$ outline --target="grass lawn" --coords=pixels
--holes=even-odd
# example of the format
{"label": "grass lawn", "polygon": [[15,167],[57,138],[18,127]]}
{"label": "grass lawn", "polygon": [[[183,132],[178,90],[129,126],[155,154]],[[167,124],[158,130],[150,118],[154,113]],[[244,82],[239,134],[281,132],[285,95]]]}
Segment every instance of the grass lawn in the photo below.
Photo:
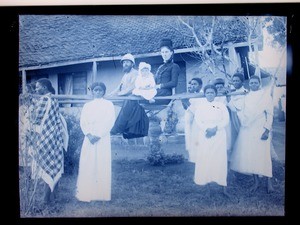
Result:
{"label": "grass lawn", "polygon": [[[274,123],[273,144],[276,152],[280,159],[273,161],[273,178],[272,180],[275,191],[267,195],[266,188],[266,179],[261,180],[263,185],[254,193],[249,193],[249,187],[253,184],[252,176],[242,175],[229,170],[228,175],[228,191],[233,197],[229,198],[222,194],[222,188],[214,184],[203,186],[196,185],[193,180],[194,170],[194,164],[186,161],[180,164],[176,164],[161,166],[151,166],[146,159],[148,151],[147,146],[133,147],[129,145],[113,145],[112,152],[113,156],[112,167],[112,200],[108,202],[97,201],[89,203],[81,202],[77,201],[75,197],[76,173],[64,174],[58,184],[56,200],[45,208],[39,205],[41,194],[38,189],[36,196],[37,202],[26,216],[21,210],[21,217],[106,217],[189,217],[242,216],[285,216],[285,187],[284,136],[284,123]],[[174,152],[179,153],[186,154],[184,148],[184,142],[179,141],[180,136],[163,144],[166,153]]]}

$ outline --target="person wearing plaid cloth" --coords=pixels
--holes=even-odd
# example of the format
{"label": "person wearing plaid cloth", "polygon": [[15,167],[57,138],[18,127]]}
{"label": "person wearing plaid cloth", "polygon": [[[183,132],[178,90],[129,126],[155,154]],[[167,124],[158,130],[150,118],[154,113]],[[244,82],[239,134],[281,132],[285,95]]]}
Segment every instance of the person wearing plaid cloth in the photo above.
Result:
{"label": "person wearing plaid cloth", "polygon": [[32,179],[42,178],[45,183],[44,198],[44,203],[49,203],[51,198],[54,193],[55,186],[63,173],[64,166],[63,150],[64,146],[63,135],[63,128],[61,122],[58,103],[57,99],[51,97],[56,93],[49,79],[41,78],[36,83],[36,93],[42,96],[36,101],[34,112],[34,117],[32,123],[33,130],[32,131],[33,144],[32,153],[33,158],[32,167]]}

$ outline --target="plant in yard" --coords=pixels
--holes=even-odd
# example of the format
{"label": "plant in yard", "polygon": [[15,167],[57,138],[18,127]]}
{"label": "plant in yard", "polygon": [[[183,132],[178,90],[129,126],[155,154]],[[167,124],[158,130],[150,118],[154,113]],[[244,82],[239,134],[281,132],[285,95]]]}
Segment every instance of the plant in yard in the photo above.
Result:
{"label": "plant in yard", "polygon": [[[150,152],[147,158],[148,162],[152,165],[157,166],[161,166],[167,164],[183,163],[184,159],[183,155],[177,154],[165,154],[163,149],[161,146],[161,142],[159,137],[162,132],[160,126],[161,119],[155,115],[151,115],[149,118],[150,123],[149,127],[150,143]],[[174,126],[174,123],[172,126],[173,130],[175,125],[176,128],[176,126],[177,121]],[[171,112],[173,112],[172,110],[171,108]]]}
{"label": "plant in yard", "polygon": [[34,179],[38,173],[37,169],[34,174],[32,170],[31,171],[32,158],[34,155],[34,151],[37,141],[32,139],[37,135],[33,135],[33,129],[31,121],[32,117],[32,109],[34,100],[32,95],[28,94],[21,94],[19,97],[19,182],[20,204],[20,212],[26,215],[30,213],[35,206],[35,201],[38,183],[38,179]]}
{"label": "plant in yard", "polygon": [[75,115],[64,113],[62,113],[67,123],[69,138],[68,149],[65,153],[64,161],[65,173],[76,173],[78,169],[79,164],[79,160],[81,148],[83,142],[84,136],[81,129],[80,124],[79,117],[78,119]]}
{"label": "plant in yard", "polygon": [[172,101],[167,112],[167,116],[166,123],[164,129],[164,134],[168,135],[175,134],[176,132],[176,126],[178,122],[178,118],[177,113],[173,110],[174,102]]}

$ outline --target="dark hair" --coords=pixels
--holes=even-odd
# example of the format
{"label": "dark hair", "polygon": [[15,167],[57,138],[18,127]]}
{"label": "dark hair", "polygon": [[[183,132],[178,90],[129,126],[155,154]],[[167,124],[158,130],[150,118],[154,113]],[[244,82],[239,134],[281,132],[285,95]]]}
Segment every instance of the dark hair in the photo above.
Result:
{"label": "dark hair", "polygon": [[257,79],[259,82],[260,84],[261,82],[261,81],[260,77],[256,76],[257,75],[252,75],[249,80],[253,79]]}
{"label": "dark hair", "polygon": [[219,84],[221,84],[225,85],[225,80],[222,78],[216,78],[213,83],[215,84],[213,85]]}
{"label": "dark hair", "polygon": [[104,92],[105,95],[106,91],[106,85],[102,82],[95,82],[91,84],[89,89],[92,91],[95,87],[100,86]]}
{"label": "dark hair", "polygon": [[43,86],[45,86],[50,93],[55,94],[55,89],[54,89],[50,80],[46,78],[41,78],[35,82],[38,83],[39,83]]}
{"label": "dark hair", "polygon": [[203,84],[202,79],[197,77],[195,77],[190,80],[195,80],[201,87]]}
{"label": "dark hair", "polygon": [[171,51],[175,51],[173,49],[173,44],[171,39],[165,38],[161,40],[160,44],[160,48],[165,47],[169,48]]}
{"label": "dark hair", "polygon": [[205,94],[207,89],[213,89],[217,95],[217,88],[214,86],[216,85],[208,84],[204,87],[203,91],[204,89],[204,94]]}
{"label": "dark hair", "polygon": [[243,83],[244,81],[244,75],[242,73],[238,72],[234,74],[233,73],[232,79],[234,77],[238,77]]}

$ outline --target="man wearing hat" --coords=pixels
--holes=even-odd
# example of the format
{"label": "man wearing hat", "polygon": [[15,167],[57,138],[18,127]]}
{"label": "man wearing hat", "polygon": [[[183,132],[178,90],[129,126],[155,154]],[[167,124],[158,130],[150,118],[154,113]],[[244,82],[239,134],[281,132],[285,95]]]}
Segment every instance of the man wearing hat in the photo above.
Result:
{"label": "man wearing hat", "polygon": [[[122,107],[115,121],[115,123],[111,131],[111,135],[122,134],[125,139],[129,139],[147,136],[149,127],[149,120],[147,115],[143,107],[135,100],[124,100]],[[135,82],[138,76],[138,71],[132,67],[136,64],[134,58],[131,54],[126,54],[122,57],[121,61],[123,68],[124,75],[119,86],[114,91],[109,94],[112,95],[124,96],[131,95],[133,90],[135,87]]]}
{"label": "man wearing hat", "polygon": [[135,86],[135,81],[138,75],[138,72],[135,68],[134,70],[135,60],[132,54],[128,53],[129,54],[125,54],[121,59],[121,63],[123,67],[123,70],[124,74],[120,83],[116,89],[109,94],[110,95],[114,95],[123,96],[130,95]]}

